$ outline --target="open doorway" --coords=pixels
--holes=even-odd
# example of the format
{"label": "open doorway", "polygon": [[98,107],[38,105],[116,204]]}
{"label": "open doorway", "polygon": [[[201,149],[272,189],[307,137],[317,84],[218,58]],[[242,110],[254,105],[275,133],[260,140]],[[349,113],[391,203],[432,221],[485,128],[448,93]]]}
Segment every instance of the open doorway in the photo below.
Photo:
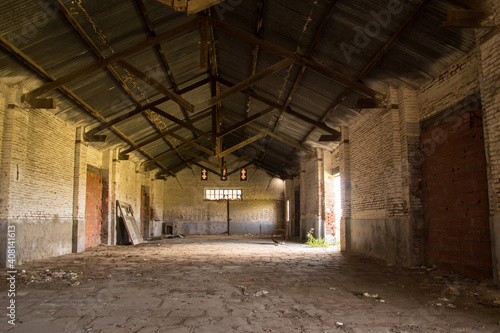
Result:
{"label": "open doorway", "polygon": [[331,241],[333,243],[340,249],[340,222],[342,214],[341,199],[341,178],[339,173],[332,176],[327,176],[325,183],[325,217],[326,235],[326,239]]}

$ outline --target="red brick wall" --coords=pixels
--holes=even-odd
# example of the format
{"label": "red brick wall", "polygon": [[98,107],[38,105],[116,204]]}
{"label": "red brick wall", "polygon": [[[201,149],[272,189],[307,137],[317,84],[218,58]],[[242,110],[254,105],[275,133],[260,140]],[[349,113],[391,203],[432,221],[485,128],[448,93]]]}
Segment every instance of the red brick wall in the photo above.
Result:
{"label": "red brick wall", "polygon": [[87,185],[85,213],[85,248],[95,247],[101,243],[101,231],[102,215],[101,211],[102,207],[102,176],[95,174],[91,172],[87,172]]}
{"label": "red brick wall", "polygon": [[427,263],[467,276],[482,278],[491,278],[492,274],[488,192],[482,113],[480,109],[475,112],[467,113],[462,116],[457,116],[450,122],[439,126],[421,135],[420,139],[424,158],[422,169],[422,195],[423,207],[427,225],[426,255]]}

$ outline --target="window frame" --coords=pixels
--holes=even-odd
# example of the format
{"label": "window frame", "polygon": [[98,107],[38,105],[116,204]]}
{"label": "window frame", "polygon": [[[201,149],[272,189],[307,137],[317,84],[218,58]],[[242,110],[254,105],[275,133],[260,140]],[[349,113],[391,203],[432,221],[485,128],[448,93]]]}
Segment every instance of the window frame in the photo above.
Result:
{"label": "window frame", "polygon": [[243,201],[243,189],[239,188],[204,188],[204,201],[228,201],[226,200],[235,201]]}

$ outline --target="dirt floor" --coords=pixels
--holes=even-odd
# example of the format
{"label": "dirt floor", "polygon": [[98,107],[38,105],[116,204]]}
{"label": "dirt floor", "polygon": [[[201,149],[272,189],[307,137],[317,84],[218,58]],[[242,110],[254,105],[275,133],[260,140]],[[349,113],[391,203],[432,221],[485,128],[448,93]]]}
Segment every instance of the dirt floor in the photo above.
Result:
{"label": "dirt floor", "polygon": [[[173,333],[184,332],[415,332],[500,332],[500,294],[486,281],[475,281],[430,268],[399,269],[369,258],[342,254],[331,248],[311,248],[296,241],[275,247],[270,238],[225,236],[161,240],[137,246],[101,246],[79,254],[73,254],[34,263],[16,268],[27,272],[18,274],[16,283],[16,327],[9,325],[4,313],[0,328],[0,332],[138,332],[142,333],[165,332]],[[0,294],[0,308],[5,310],[8,303],[7,284],[2,284]]]}

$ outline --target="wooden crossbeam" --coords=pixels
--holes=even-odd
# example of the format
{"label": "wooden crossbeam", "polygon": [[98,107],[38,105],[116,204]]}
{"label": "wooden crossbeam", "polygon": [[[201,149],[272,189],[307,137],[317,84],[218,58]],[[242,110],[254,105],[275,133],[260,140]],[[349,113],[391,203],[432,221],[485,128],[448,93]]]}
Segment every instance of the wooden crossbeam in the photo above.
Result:
{"label": "wooden crossbeam", "polygon": [[[281,110],[295,117],[312,125],[333,135],[339,134],[338,131],[329,127],[323,122],[319,122],[304,115],[294,110],[290,107],[285,107],[273,101],[258,94],[254,91],[250,89],[246,89],[241,92],[253,97],[253,98],[262,102],[276,109]],[[218,78],[223,84],[232,85],[232,83],[226,80]]]}
{"label": "wooden crossbeam", "polygon": [[251,143],[256,141],[266,136],[267,134],[262,132],[258,134],[224,151],[217,155],[220,157],[224,157],[250,144]]}
{"label": "wooden crossbeam", "polygon": [[[90,138],[102,131],[112,126],[127,120],[146,111],[151,109],[152,107],[160,105],[167,102],[171,100],[169,97],[164,97],[155,101],[140,107],[135,108],[134,110],[115,118],[112,120],[102,124],[97,127],[86,132],[86,136]],[[181,95],[194,90],[210,82],[208,78],[206,78],[185,88],[179,91]]]}
{"label": "wooden crossbeam", "polygon": [[214,152],[192,141],[178,135],[174,133],[170,133],[169,135],[174,138],[185,143],[186,144],[191,146],[199,150],[200,151],[205,153],[211,156],[215,156]]}
{"label": "wooden crossbeam", "polygon": [[227,135],[235,131],[240,128],[245,126],[252,122],[257,120],[262,117],[275,110],[276,109],[272,106],[271,106],[260,112],[255,114],[248,118],[236,124],[229,127],[217,134],[217,137],[222,137]]}
{"label": "wooden crossbeam", "polygon": [[253,45],[258,45],[260,48],[265,49],[282,57],[293,61],[294,63],[305,66],[310,69],[324,76],[333,80],[346,87],[351,88],[364,95],[371,97],[383,98],[384,95],[368,87],[360,82],[349,78],[340,72],[319,63],[312,59],[309,59],[296,54],[268,41],[230,25],[212,17],[209,18],[209,23],[216,28],[228,34],[232,35]]}
{"label": "wooden crossbeam", "polygon": [[185,122],[172,115],[171,115],[164,111],[156,107],[152,107],[151,110],[155,112],[180,126],[190,130],[191,131],[205,137],[209,140],[209,138],[206,133],[201,130],[198,129],[192,125],[188,122]]}
{"label": "wooden crossbeam", "polygon": [[203,102],[196,106],[196,109],[199,111],[204,110],[219,103],[233,95],[247,88],[252,85],[256,82],[281,70],[287,67],[291,64],[291,59],[285,59],[277,63],[246,79],[215,96],[211,98],[207,101]]}
{"label": "wooden crossbeam", "polygon": [[[55,82],[56,79],[20,50],[2,36],[0,36],[0,46],[15,57],[33,71],[46,80],[53,82]],[[96,110],[89,105],[78,96],[74,92],[63,85],[58,85],[56,89],[58,89],[72,100],[78,105],[82,107],[84,111],[100,122],[105,124],[106,119]],[[151,155],[139,147],[138,148],[136,143],[115,127],[111,125],[110,130],[113,132],[122,140],[138,151],[149,160],[154,159]],[[175,174],[159,163],[158,166],[174,176]],[[23,97],[26,99],[26,95]]]}
{"label": "wooden crossbeam", "polygon": [[[167,152],[155,157],[155,158],[149,161],[143,163],[142,166],[146,168],[155,163],[156,162],[176,154],[177,153],[175,150],[171,150]],[[189,148],[190,146],[186,144],[181,144],[183,145],[177,146],[177,152],[181,152]],[[203,139],[199,138],[195,140],[193,140],[194,143],[198,143],[202,141],[202,140]]]}
{"label": "wooden crossbeam", "polygon": [[144,41],[139,43],[124,50],[116,53],[109,57],[101,60],[94,63],[77,69],[72,72],[41,86],[26,94],[24,99],[30,100],[61,87],[80,78],[87,76],[116,62],[119,60],[137,53],[154,45],[182,34],[199,26],[199,17],[188,22],[154,37],[149,38]]}
{"label": "wooden crossbeam", "polygon": [[[123,154],[128,154],[136,150],[137,149],[136,147],[140,148],[151,143],[161,139],[183,128],[182,126],[177,126],[154,136],[135,145],[137,146],[133,147],[132,147],[124,151]],[[194,123],[210,116],[210,113],[207,112],[192,118],[189,123]],[[205,139],[205,135],[204,137],[199,138],[200,140],[201,141]],[[196,141],[199,139],[195,140]]]}
{"label": "wooden crossbeam", "polygon": [[201,161],[215,168],[218,168],[218,164],[214,163],[202,156],[192,152],[188,150],[184,150],[183,152],[188,155],[192,156],[194,158],[199,161]]}
{"label": "wooden crossbeam", "polygon": [[194,112],[194,106],[189,102],[175,92],[164,86],[149,75],[141,71],[129,63],[123,60],[120,60],[116,62],[122,67],[149,85],[165,95],[185,109],[190,112]]}
{"label": "wooden crossbeam", "polygon": [[[308,148],[298,143],[274,133],[271,131],[261,126],[257,125],[253,123],[249,123],[248,126],[255,129],[256,130],[274,138],[282,142],[298,149],[306,152],[310,154],[314,154],[314,152]],[[225,115],[234,119],[238,120],[242,120],[245,118],[231,112],[227,110],[225,110]]]}
{"label": "wooden crossbeam", "polygon": [[[258,152],[262,152],[265,154],[275,158],[287,164],[291,165],[295,165],[296,163],[291,160],[286,158],[279,154],[256,143],[251,143],[250,146]],[[241,140],[244,140],[244,138],[237,134],[233,133],[230,134],[234,136]]]}

